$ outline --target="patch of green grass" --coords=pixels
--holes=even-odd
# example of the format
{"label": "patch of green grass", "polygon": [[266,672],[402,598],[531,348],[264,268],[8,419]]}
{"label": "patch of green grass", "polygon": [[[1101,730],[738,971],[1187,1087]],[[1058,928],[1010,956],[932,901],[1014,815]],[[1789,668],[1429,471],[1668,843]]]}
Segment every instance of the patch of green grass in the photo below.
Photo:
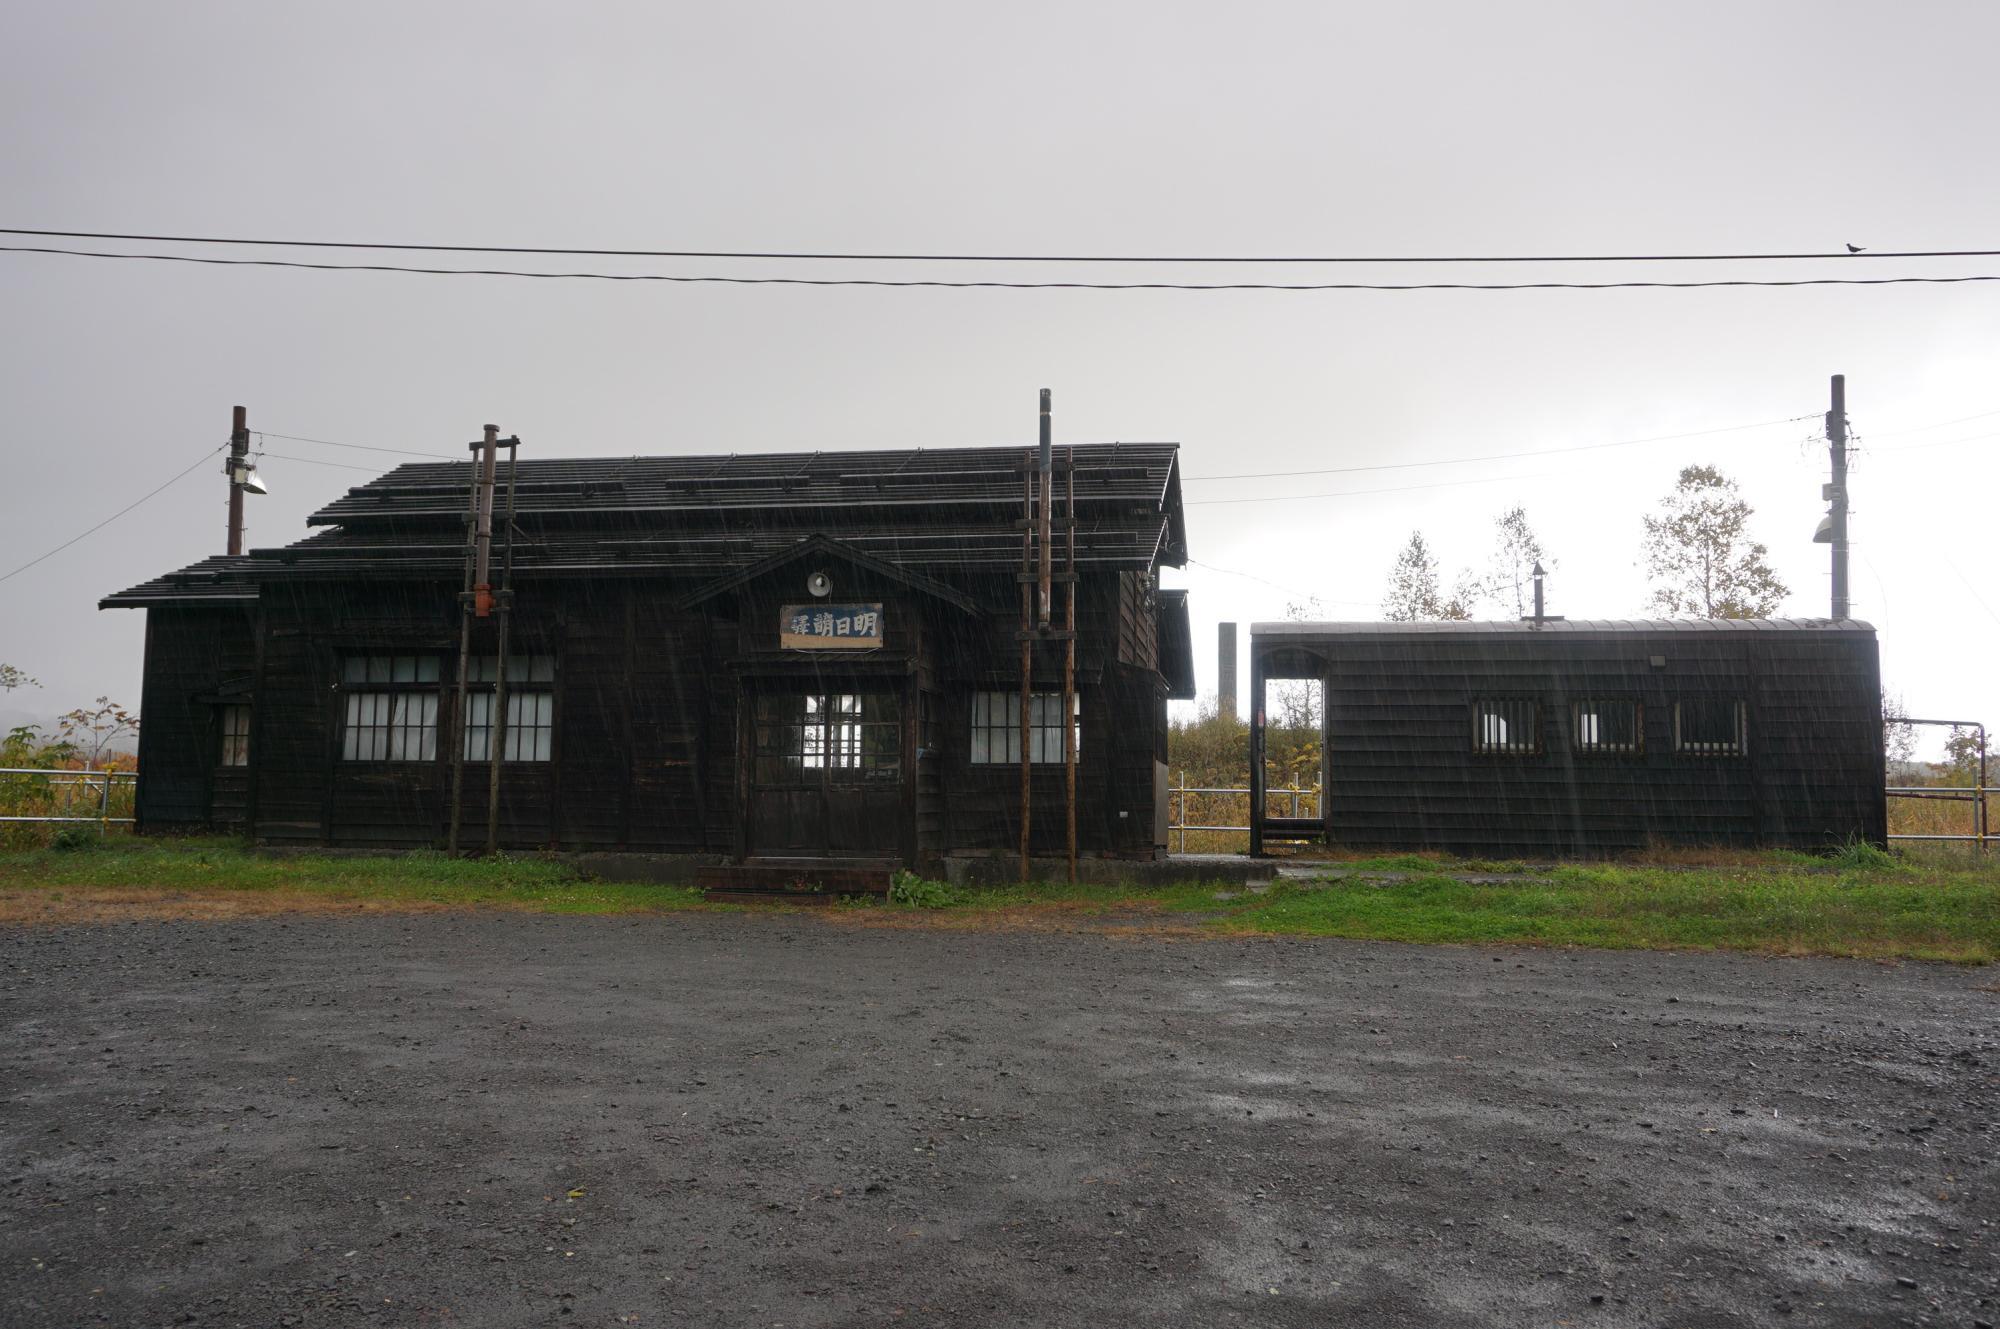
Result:
{"label": "patch of green grass", "polygon": [[[1280,881],[1261,891],[1209,881],[1153,885],[1041,882],[961,889],[911,876],[899,882],[890,903],[975,922],[983,915],[1040,908],[1088,918],[1142,913],[1146,920],[1232,933],[1287,934],[1432,943],[1520,943],[1618,948],[1700,948],[1988,963],[2000,958],[2000,862],[1918,859],[1857,846],[1826,857],[1772,854],[1756,862],[1722,868],[1600,863],[1542,867],[1402,855],[1325,865],[1340,880]],[[213,895],[235,892],[287,893],[328,900],[506,907],[552,913],[601,914],[707,908],[692,888],[596,881],[554,857],[455,859],[436,853],[371,856],[267,855],[226,839],[172,841],[115,837],[88,852],[48,850],[0,853],[0,889],[84,901],[95,891],[127,889]],[[1401,875],[1372,883],[1353,876],[1371,871]],[[1467,873],[1515,880],[1467,882]]]}
{"label": "patch of green grass", "polygon": [[1993,872],[1924,872],[1891,860],[1887,868],[1862,855],[1842,854],[1817,871],[1778,865],[1694,870],[1596,865],[1559,867],[1539,880],[1500,884],[1465,882],[1438,870],[1392,883],[1281,884],[1265,895],[1237,902],[1215,924],[1223,930],[1351,937],[1417,942],[1519,942],[1616,948],[1740,949],[1779,953],[1911,958],[1985,964],[2000,957],[2000,875]]}
{"label": "patch of green grass", "polygon": [[240,842],[226,839],[154,840],[112,840],[88,853],[40,850],[0,854],[0,888],[60,891],[65,888],[163,889],[196,892],[293,892],[343,900],[386,900],[458,905],[505,905],[553,913],[611,913],[686,908],[700,903],[700,894],[690,887],[595,881],[557,860],[530,856],[460,859],[433,852],[372,856],[254,853]]}

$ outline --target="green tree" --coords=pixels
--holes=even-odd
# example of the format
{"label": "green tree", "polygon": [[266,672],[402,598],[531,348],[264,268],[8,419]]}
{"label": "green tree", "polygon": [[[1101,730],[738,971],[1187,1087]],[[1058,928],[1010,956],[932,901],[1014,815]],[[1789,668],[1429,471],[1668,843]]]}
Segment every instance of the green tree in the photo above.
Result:
{"label": "green tree", "polygon": [[0,691],[9,692],[25,686],[40,687],[40,682],[16,666],[0,661]]}
{"label": "green tree", "polygon": [[1416,530],[1398,555],[1390,573],[1388,587],[1381,606],[1384,619],[1395,622],[1466,620],[1471,618],[1480,596],[1476,579],[1461,574],[1449,598],[1441,592],[1438,564],[1421,532]]}
{"label": "green tree", "polygon": [[1650,603],[1667,615],[1730,619],[1766,618],[1777,612],[1789,590],[1769,566],[1766,546],[1749,538],[1747,528],[1753,509],[1741,498],[1736,483],[1711,466],[1688,466],[1681,471],[1674,490],[1662,500],[1660,515],[1645,517],[1644,553],[1648,576],[1655,584]]}

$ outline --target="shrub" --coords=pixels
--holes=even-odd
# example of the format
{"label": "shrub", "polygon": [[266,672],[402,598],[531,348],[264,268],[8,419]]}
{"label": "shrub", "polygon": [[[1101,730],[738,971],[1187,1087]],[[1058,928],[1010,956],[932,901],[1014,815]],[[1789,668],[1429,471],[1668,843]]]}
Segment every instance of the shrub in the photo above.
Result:
{"label": "shrub", "polygon": [[54,850],[62,852],[89,851],[103,848],[103,834],[97,826],[72,824],[58,826],[49,843]]}
{"label": "shrub", "polygon": [[929,909],[944,908],[961,902],[962,896],[958,889],[948,883],[924,878],[904,869],[893,876],[889,893],[890,902],[903,907]]}

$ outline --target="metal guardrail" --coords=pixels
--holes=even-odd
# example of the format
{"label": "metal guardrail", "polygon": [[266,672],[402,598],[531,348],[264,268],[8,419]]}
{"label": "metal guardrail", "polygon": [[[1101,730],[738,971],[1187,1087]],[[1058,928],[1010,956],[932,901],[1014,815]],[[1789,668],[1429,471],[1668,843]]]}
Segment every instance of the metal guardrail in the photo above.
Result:
{"label": "metal guardrail", "polygon": [[1962,729],[1974,731],[1977,736],[1978,766],[1976,785],[1970,786],[1891,786],[1886,789],[1886,796],[1940,801],[1971,802],[1974,806],[1974,833],[1970,835],[1948,834],[1889,834],[1886,838],[1892,841],[1974,842],[1983,856],[1992,837],[1989,827],[1988,795],[2000,791],[1988,786],[1986,726],[1979,722],[1894,717],[1893,723],[1912,725],[1947,726],[1955,732]]}
{"label": "metal guardrail", "polygon": [[[1169,833],[1179,832],[1179,852],[1186,853],[1186,835],[1188,831],[1248,833],[1247,816],[1250,791],[1247,787],[1198,787],[1185,785],[1186,773],[1178,775],[1182,783],[1169,786]],[[1246,825],[1216,825],[1190,824],[1186,821],[1188,795],[1241,795],[1245,799]],[[1311,798],[1316,813],[1320,791],[1318,786],[1307,787],[1266,788],[1267,799],[1285,796],[1291,798],[1289,816],[1296,818],[1303,815],[1300,801],[1302,797]]]}
{"label": "metal guardrail", "polygon": [[96,824],[106,833],[111,825],[134,824],[135,818],[110,816],[113,787],[122,780],[136,784],[138,776],[135,771],[77,770],[38,768],[0,768],[0,776],[32,776],[47,779],[51,788],[69,786],[84,792],[84,796],[95,801],[97,811],[91,815],[34,816],[0,815],[0,823],[61,824]]}
{"label": "metal guardrail", "polygon": [[[1987,798],[2000,793],[2000,786],[1987,786],[1983,782],[1976,786],[1890,786],[1885,789],[1886,796],[1925,800],[1974,803],[1975,831],[1969,834],[1888,833],[1888,841],[1911,841],[1973,843],[1984,853],[1989,842],[2000,838],[1989,831]],[[1186,795],[1250,795],[1247,787],[1200,787],[1173,785],[1169,787],[1170,802],[1168,831],[1179,834],[1178,852],[1185,853],[1187,831],[1248,833],[1248,825],[1211,825],[1186,823]],[[1290,795],[1290,817],[1300,817],[1300,796],[1310,796],[1317,805],[1320,788],[1267,789],[1267,795]]]}

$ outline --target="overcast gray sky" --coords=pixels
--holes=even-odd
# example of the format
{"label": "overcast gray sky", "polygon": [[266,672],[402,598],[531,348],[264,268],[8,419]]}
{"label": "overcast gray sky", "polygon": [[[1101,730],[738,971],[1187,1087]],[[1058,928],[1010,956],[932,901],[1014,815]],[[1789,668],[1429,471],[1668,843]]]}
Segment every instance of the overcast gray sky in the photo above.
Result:
{"label": "overcast gray sky", "polygon": [[[1988,3],[1178,4],[89,4],[9,6],[0,40],[0,226],[556,246],[1036,253],[1443,254],[2000,248],[2000,175],[1993,170],[2000,7]],[[1308,593],[1338,617],[1372,618],[1396,547],[1421,527],[1451,567],[1485,560],[1495,513],[1522,502],[1558,560],[1549,609],[1575,617],[1629,616],[1644,608],[1639,521],[1687,462],[1713,462],[1740,480],[1799,615],[1827,612],[1817,420],[1571,456],[1294,479],[1203,481],[1203,476],[1434,460],[1590,444],[1818,414],[1831,372],[1845,372],[1863,449],[1854,473],[1855,610],[1881,627],[1886,677],[1915,710],[2000,720],[1985,667],[2000,647],[1987,518],[2000,468],[2000,285],[1768,290],[1196,294],[693,287],[211,268],[0,253],[6,467],[0,493],[0,573],[47,551],[222,443],[236,402],[260,431],[446,452],[493,420],[543,456],[1016,443],[1033,439],[1036,389],[1055,390],[1057,440],[1179,439],[1188,483],[1192,594],[1203,690],[1213,689],[1213,623],[1271,618]],[[9,708],[50,714],[103,693],[137,703],[144,615],[94,609],[98,596],[223,548],[223,479],[207,465],[101,534],[0,585],[0,656],[44,680]],[[252,545],[298,539],[306,513],[363,478],[372,454],[269,439],[269,496],[250,500]],[[1742,271],[1685,264],[1588,270],[1593,278],[2000,272],[2000,260],[1860,261]],[[1034,276],[1187,276],[1185,269],[1039,269]],[[770,265],[672,262],[657,270],[769,273]],[[1475,270],[1493,279],[1580,274],[1540,267]],[[1300,269],[1209,270],[1194,277],[1304,276]],[[1436,270],[1362,269],[1342,273],[1406,281]],[[968,264],[922,275],[1000,275]]]}

